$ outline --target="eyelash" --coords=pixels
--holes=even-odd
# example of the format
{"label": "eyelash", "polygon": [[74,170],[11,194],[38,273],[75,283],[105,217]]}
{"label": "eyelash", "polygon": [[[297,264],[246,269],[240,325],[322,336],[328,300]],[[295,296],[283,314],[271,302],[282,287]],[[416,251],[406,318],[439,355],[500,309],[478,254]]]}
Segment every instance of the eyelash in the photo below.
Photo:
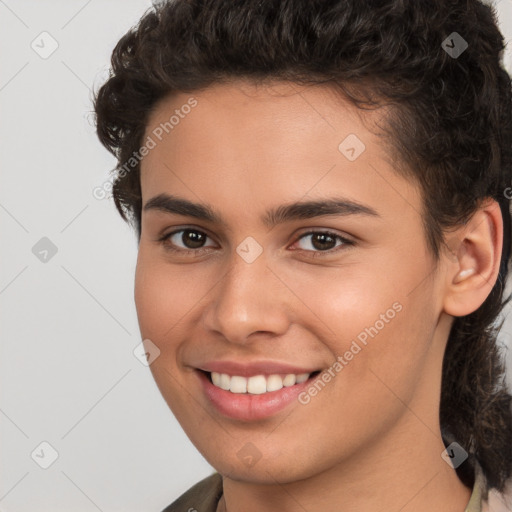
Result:
{"label": "eyelash", "polygon": [[[355,245],[355,242],[330,231],[312,230],[301,234],[296,240],[294,244],[303,238],[311,235],[320,234],[324,234],[342,242],[342,243],[334,248],[321,251],[298,249],[293,249],[312,254],[309,256],[315,258],[331,255],[340,251],[345,247]],[[205,248],[203,247],[196,249],[185,249],[173,247],[169,241],[172,236],[187,231],[198,233],[200,233],[208,238],[210,238],[207,234],[200,230],[191,228],[183,228],[161,236],[158,240],[165,248],[168,251],[185,255],[196,256],[208,252],[209,247]]]}

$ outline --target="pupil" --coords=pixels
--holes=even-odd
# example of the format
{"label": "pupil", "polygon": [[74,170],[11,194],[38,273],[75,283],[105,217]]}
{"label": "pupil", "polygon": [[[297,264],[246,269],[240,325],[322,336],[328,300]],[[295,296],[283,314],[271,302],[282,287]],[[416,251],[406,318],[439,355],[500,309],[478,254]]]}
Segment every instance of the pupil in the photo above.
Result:
{"label": "pupil", "polygon": [[184,230],[182,237],[182,241],[187,247],[192,248],[197,248],[201,247],[204,242],[204,238],[203,234],[190,230]]}
{"label": "pupil", "polygon": [[[333,237],[327,234],[317,233],[319,234],[313,235],[312,241],[313,245],[316,249],[328,249],[333,247],[332,245],[333,241],[335,244],[335,241]],[[325,244],[329,245],[328,246],[327,248]],[[319,244],[315,242],[320,242]]]}

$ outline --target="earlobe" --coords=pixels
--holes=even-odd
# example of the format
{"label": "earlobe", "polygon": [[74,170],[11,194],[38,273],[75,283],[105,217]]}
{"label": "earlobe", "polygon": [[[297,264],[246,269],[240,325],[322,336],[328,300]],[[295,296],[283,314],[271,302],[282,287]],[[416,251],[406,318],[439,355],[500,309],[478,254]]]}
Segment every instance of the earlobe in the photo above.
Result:
{"label": "earlobe", "polygon": [[444,299],[444,311],[453,316],[465,316],[477,310],[491,292],[498,276],[502,249],[503,229],[503,220],[499,204],[494,200],[489,200],[477,210],[466,224],[458,229],[452,240],[458,240],[458,246],[456,251],[451,251],[445,258],[447,271],[446,292]]}

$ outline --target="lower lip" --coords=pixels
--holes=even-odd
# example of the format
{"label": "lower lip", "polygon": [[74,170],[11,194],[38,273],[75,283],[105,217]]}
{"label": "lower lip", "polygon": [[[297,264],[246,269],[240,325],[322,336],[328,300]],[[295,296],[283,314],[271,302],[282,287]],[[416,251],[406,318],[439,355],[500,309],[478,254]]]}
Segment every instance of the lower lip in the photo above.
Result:
{"label": "lower lip", "polygon": [[197,371],[206,395],[219,412],[228,417],[239,420],[248,421],[253,421],[267,418],[280,412],[293,402],[298,401],[297,396],[306,389],[317,376],[311,377],[305,382],[288,387],[284,387],[279,390],[261,394],[235,393],[221,389],[211,383],[208,376],[203,371]]}

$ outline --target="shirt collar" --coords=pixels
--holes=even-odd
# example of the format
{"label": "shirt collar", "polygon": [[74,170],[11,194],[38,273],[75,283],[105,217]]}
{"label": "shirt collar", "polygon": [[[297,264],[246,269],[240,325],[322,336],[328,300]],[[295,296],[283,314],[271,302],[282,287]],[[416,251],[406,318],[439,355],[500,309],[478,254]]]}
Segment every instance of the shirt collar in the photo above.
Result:
{"label": "shirt collar", "polygon": [[475,460],[475,480],[472,493],[468,504],[464,512],[488,512],[488,492],[486,479],[482,469],[478,462]]}

